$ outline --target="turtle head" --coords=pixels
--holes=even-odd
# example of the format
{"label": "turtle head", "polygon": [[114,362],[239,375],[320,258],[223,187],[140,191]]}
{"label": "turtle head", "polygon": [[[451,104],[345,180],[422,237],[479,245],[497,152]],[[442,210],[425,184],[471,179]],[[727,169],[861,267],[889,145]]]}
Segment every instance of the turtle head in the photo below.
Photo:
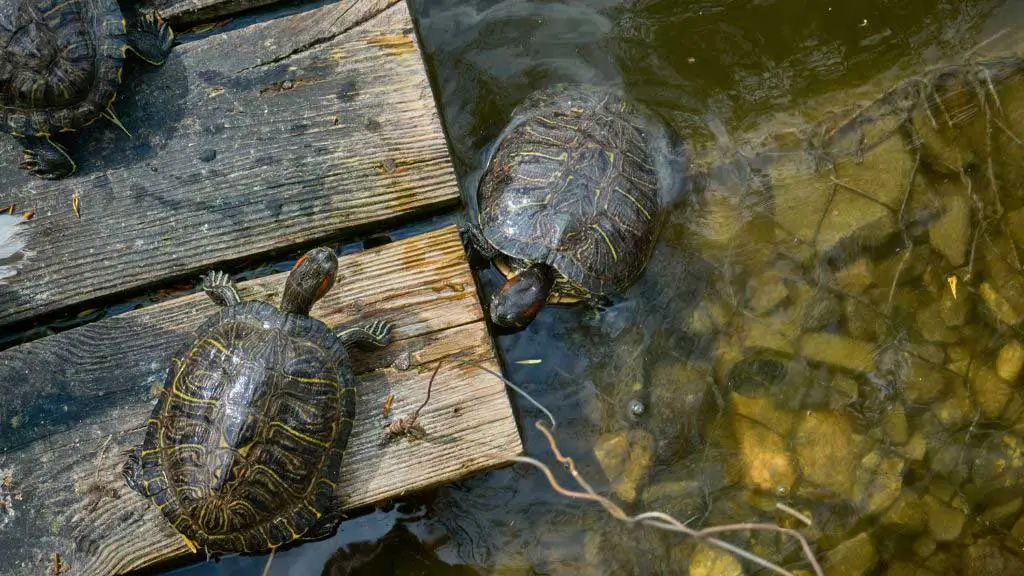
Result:
{"label": "turtle head", "polygon": [[554,284],[554,271],[547,264],[535,263],[515,276],[510,277],[492,297],[490,303],[490,314],[492,322],[500,326],[510,328],[523,328],[533,320],[546,302]]}
{"label": "turtle head", "polygon": [[307,315],[315,302],[324,296],[334,284],[338,267],[338,260],[331,248],[319,247],[308,252],[295,263],[287,279],[281,301],[280,309],[284,312]]}

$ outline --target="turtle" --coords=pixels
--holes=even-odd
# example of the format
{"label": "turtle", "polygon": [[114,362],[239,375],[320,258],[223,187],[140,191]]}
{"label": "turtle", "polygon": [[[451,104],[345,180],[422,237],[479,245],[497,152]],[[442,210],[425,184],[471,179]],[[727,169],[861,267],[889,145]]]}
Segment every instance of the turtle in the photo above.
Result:
{"label": "turtle", "polygon": [[675,140],[666,123],[617,90],[609,87],[563,84],[534,92],[516,107],[480,179],[477,194],[477,222],[462,225],[469,244],[479,254],[491,260],[507,279],[490,299],[489,317],[497,326],[520,329],[528,325],[547,302],[564,304],[582,302],[598,307],[609,305],[609,296],[622,292],[639,278],[651,256],[666,209],[680,188]]}
{"label": "turtle", "polygon": [[315,540],[331,535],[340,524],[342,513],[338,491],[340,468],[355,417],[356,387],[347,351],[354,347],[381,347],[390,342],[391,324],[377,319],[335,332],[309,314],[312,305],[332,288],[339,262],[331,249],[319,246],[298,259],[285,283],[279,306],[260,301],[243,301],[226,274],[216,271],[203,276],[203,290],[219,308],[172,357],[163,388],[148,421],[144,441],[128,457],[121,470],[127,485],[155,504],[193,552],[202,549],[209,553],[253,553],[275,548],[296,540]]}
{"label": "turtle", "polygon": [[153,65],[162,65],[172,48],[174,33],[157,12],[132,13],[128,20],[115,0],[6,0],[0,3],[0,109],[0,128],[14,136],[24,149],[20,167],[43,179],[58,179],[72,174],[77,167],[65,147],[53,139],[56,134],[76,130],[104,116],[120,125],[111,109],[121,81],[123,62],[129,50],[143,60]]}

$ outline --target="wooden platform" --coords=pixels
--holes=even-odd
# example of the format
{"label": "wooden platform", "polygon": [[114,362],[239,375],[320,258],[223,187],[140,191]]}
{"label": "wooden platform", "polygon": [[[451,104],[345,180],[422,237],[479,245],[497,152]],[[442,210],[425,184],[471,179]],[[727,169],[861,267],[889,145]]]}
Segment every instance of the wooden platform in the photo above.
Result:
{"label": "wooden platform", "polygon": [[[9,471],[20,498],[13,500],[13,516],[0,515],[0,571],[4,574],[50,574],[54,552],[72,568],[70,574],[118,574],[185,555],[187,551],[181,539],[145,499],[126,488],[119,471],[127,450],[138,444],[153,403],[151,389],[162,385],[169,355],[215,307],[203,294],[195,294],[0,352],[0,406],[2,421],[0,471]],[[459,366],[460,361],[478,362],[494,370],[498,367],[457,230],[450,227],[342,258],[338,283],[312,314],[335,327],[360,318],[383,318],[395,323],[395,342],[383,350],[353,358],[360,388],[357,421],[346,455],[341,489],[351,509],[454,480],[500,464],[506,457],[521,453],[522,446],[503,383],[475,367]],[[424,441],[401,440],[381,449],[383,403],[393,393],[392,415],[406,415],[424,399],[427,382],[438,361],[446,358],[435,381],[432,396],[420,420],[429,434]],[[242,297],[277,301],[285,274],[243,283]]]}
{"label": "wooden platform", "polygon": [[[340,0],[314,10],[188,41],[176,48],[164,66],[156,69],[131,60],[115,108],[132,138],[104,119],[68,138],[80,170],[72,178],[55,182],[40,181],[16,168],[20,154],[12,139],[0,135],[0,209],[14,203],[18,212],[33,210],[36,217],[24,225],[29,256],[16,277],[0,280],[0,328],[43,314],[195,272],[214,264],[399,220],[458,203],[459,191],[406,3],[395,0]],[[81,219],[72,211],[74,195],[80,199]]]}

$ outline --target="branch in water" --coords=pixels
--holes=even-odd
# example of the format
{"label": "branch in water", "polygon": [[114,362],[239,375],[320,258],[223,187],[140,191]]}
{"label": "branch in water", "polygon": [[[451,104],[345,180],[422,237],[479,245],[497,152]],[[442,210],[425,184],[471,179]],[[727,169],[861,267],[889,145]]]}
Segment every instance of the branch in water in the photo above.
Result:
{"label": "branch in water", "polygon": [[[825,575],[807,539],[798,531],[767,523],[740,523],[694,530],[670,515],[657,511],[645,512],[632,517],[613,501],[597,493],[578,470],[572,458],[563,455],[551,430],[538,420],[534,425],[545,437],[550,449],[559,463],[565,466],[581,490],[575,490],[563,486],[558,482],[549,466],[534,458],[527,456],[507,457],[506,461],[530,465],[542,472],[553,489],[558,493],[569,498],[595,502],[601,505],[613,518],[631,524],[641,524],[690,536],[756,564],[782,576],[795,576],[792,572],[735,545],[712,536],[728,532],[752,531],[768,531],[783,534],[798,541],[808,562],[817,576]],[[499,374],[475,363],[467,363],[482,369],[498,378],[515,391],[523,395],[546,414],[555,427],[556,422],[551,412]]]}

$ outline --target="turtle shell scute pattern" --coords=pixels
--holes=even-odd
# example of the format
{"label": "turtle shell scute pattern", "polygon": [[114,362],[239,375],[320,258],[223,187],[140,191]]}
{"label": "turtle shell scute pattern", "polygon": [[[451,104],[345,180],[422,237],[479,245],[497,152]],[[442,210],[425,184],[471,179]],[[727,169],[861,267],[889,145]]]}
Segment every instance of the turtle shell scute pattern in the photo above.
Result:
{"label": "turtle shell scute pattern", "polygon": [[620,291],[632,284],[644,269],[654,247],[663,212],[655,155],[649,147],[651,119],[643,110],[614,91],[593,87],[561,86],[535,94],[523,101],[517,108],[490,161],[479,190],[480,226],[486,239],[500,252],[522,263],[545,262],[570,282],[556,282],[556,292],[603,295]]}
{"label": "turtle shell scute pattern", "polygon": [[256,552],[276,547],[341,521],[336,483],[355,412],[354,378],[342,343],[320,320],[284,313],[264,302],[246,302],[220,311],[197,330],[197,338],[176,354],[148,426],[141,453],[143,487],[170,523],[199,548],[214,552]]}
{"label": "turtle shell scute pattern", "polygon": [[16,135],[45,136],[57,132],[74,130],[95,120],[110,105],[117,93],[127,45],[124,20],[118,4],[113,0],[11,0],[0,3],[0,66],[0,129]]}

